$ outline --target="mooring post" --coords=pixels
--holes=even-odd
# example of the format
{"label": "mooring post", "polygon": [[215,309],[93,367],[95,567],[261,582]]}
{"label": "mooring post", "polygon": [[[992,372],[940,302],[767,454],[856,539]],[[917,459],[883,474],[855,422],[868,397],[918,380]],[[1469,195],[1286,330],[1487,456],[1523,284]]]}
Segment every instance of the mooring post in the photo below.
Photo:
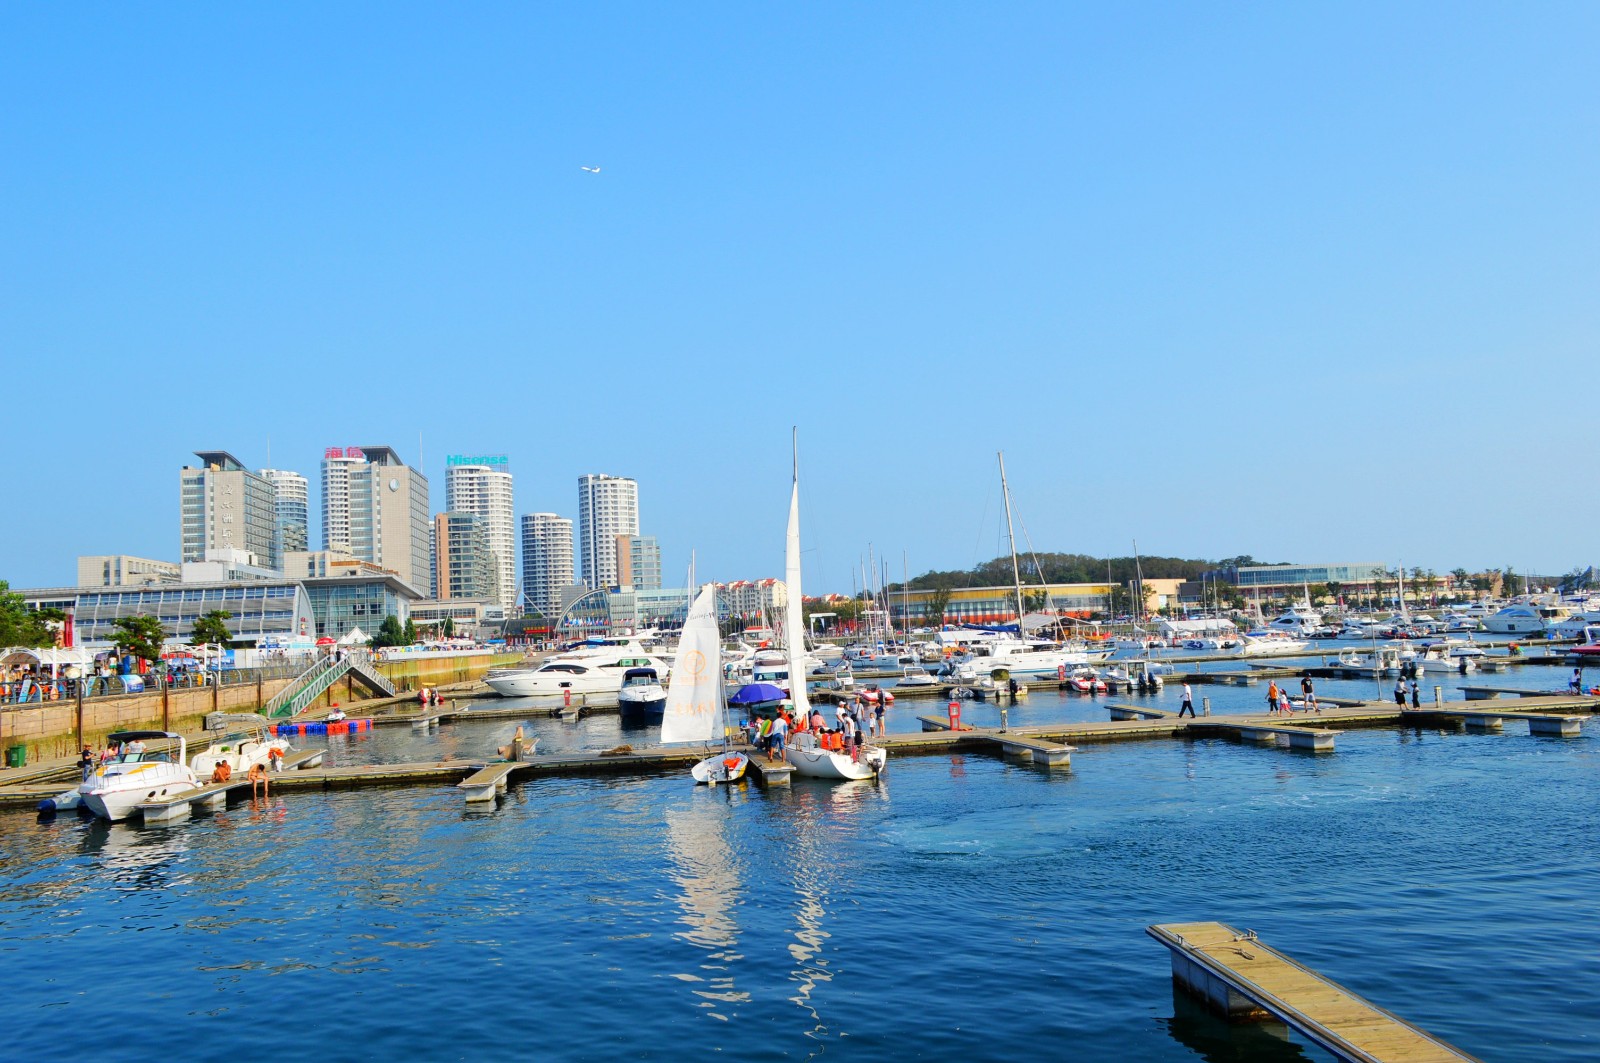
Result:
{"label": "mooring post", "polygon": [[1438,685],[1434,685],[1434,691],[1436,708],[1442,708],[1442,686]]}
{"label": "mooring post", "polygon": [[1001,724],[1000,728],[1001,732],[1007,731],[1008,711],[1004,706],[1000,706],[1000,716]]}
{"label": "mooring post", "polygon": [[1202,698],[1202,705],[1203,715],[1210,716],[1211,712],[1210,698],[1206,696]]}

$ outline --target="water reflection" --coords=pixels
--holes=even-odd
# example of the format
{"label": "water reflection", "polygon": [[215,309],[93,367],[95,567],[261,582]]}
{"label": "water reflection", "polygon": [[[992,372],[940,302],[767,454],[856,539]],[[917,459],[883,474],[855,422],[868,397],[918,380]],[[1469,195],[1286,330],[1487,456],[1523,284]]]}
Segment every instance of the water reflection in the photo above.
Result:
{"label": "water reflection", "polygon": [[1171,1037],[1191,1050],[1202,1059],[1216,1063],[1236,1063],[1240,1060],[1248,1060],[1252,1063],[1302,1063],[1310,1058],[1301,1046],[1290,1041],[1288,1027],[1276,1021],[1231,1024],[1215,1016],[1182,990],[1173,986],[1173,1017],[1157,1020]]}
{"label": "water reflection", "polygon": [[710,1017],[726,1022],[735,1017],[731,1010],[751,998],[735,984],[734,966],[742,957],[737,950],[740,925],[734,910],[742,887],[738,857],[729,844],[727,834],[731,803],[744,800],[745,788],[735,786],[695,792],[690,804],[667,810],[665,836],[669,878],[678,888],[678,923],[684,927],[673,936],[705,951],[705,961],[699,968],[705,975],[679,974],[680,980],[705,982],[693,991]]}

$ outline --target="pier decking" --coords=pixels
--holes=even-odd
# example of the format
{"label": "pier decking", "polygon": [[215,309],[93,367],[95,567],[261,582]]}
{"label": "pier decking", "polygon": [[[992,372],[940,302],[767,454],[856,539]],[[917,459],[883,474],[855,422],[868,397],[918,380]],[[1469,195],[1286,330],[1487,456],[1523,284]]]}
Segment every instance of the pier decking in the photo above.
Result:
{"label": "pier decking", "polygon": [[1341,1060],[1357,1063],[1448,1063],[1476,1058],[1381,1008],[1260,941],[1253,935],[1215,921],[1149,926],[1146,933],[1169,948],[1174,982],[1229,1020],[1248,1021],[1274,1017]]}

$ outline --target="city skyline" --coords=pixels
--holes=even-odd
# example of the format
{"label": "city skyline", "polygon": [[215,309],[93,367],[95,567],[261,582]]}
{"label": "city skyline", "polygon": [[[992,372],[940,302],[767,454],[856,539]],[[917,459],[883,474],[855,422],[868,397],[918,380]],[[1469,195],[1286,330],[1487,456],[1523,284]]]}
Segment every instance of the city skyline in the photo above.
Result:
{"label": "city skyline", "polygon": [[[0,333],[14,394],[52,403],[74,450],[113,455],[70,512],[0,527],[0,577],[22,586],[58,583],[78,555],[172,556],[172,468],[200,442],[312,479],[326,438],[390,440],[440,485],[446,453],[509,453],[517,461],[518,512],[570,512],[572,479],[596,468],[617,470],[645,485],[667,584],[681,581],[691,550],[708,579],[781,572],[791,424],[799,427],[806,587],[847,593],[869,546],[897,572],[961,569],[1004,553],[994,454],[1004,450],[1020,523],[1035,550],[1281,559],[1382,558],[1427,567],[1559,572],[1591,563],[1600,499],[1577,483],[1588,439],[1580,392],[1598,348],[1600,116],[1586,44],[1600,32],[1600,9],[1550,4],[1508,17],[1487,4],[1128,10],[1036,5],[923,13],[895,7],[760,12],[713,4],[681,12],[518,8],[490,3],[463,17],[420,11],[376,25],[350,11],[322,12],[308,35],[302,9],[108,12],[92,21],[52,8],[6,8],[7,200],[30,205],[0,220]],[[6,496],[42,505],[66,491],[70,462],[45,458],[45,434],[14,417],[2,427]],[[452,388],[443,419],[426,384]],[[130,431],[135,406],[162,409]]]}

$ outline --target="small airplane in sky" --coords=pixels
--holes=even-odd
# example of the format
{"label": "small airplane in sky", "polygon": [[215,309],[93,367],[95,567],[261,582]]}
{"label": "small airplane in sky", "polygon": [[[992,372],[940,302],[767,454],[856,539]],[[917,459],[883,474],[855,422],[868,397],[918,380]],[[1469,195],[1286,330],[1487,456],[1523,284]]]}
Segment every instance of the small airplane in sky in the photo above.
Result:
{"label": "small airplane in sky", "polygon": [[580,169],[588,173],[597,174],[601,173],[601,168],[598,166],[593,167],[585,166],[580,166]]}

